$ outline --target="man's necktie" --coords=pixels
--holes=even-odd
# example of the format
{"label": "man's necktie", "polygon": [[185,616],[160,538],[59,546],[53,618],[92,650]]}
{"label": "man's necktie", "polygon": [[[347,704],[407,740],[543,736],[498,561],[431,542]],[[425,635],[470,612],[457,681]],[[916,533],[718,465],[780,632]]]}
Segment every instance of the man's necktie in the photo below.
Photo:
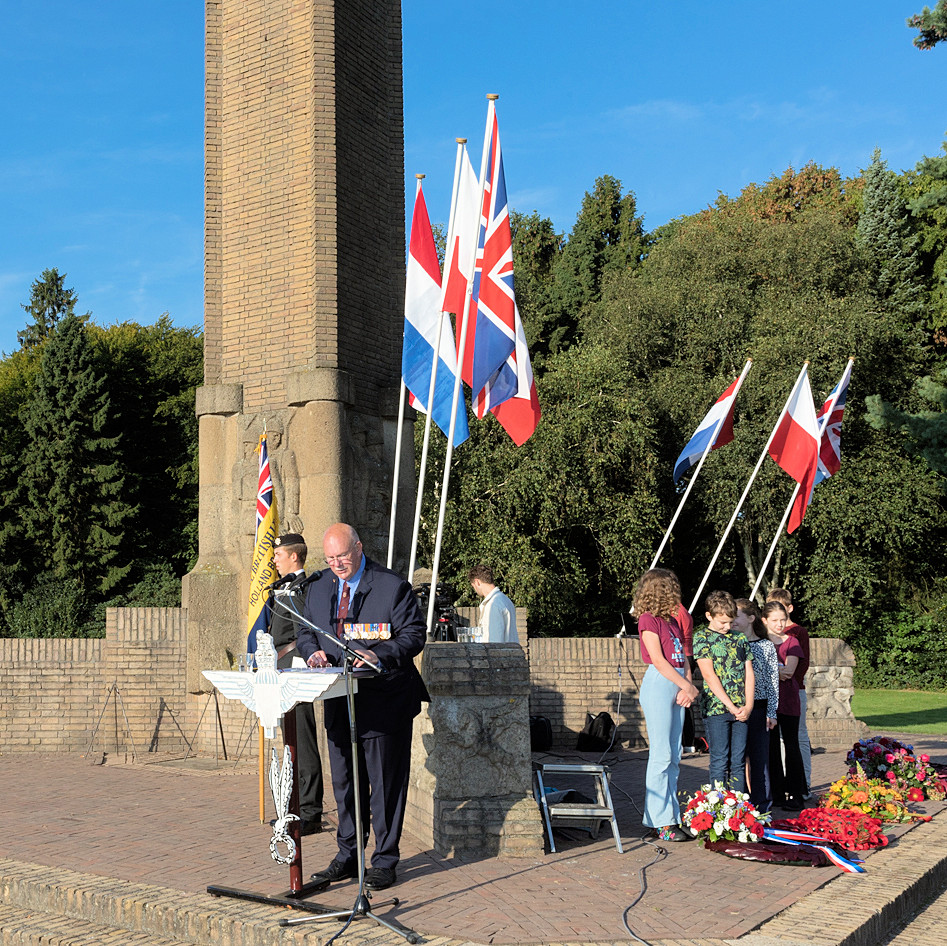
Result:
{"label": "man's necktie", "polygon": [[337,635],[340,640],[344,638],[344,629],[343,622],[348,615],[350,600],[350,588],[348,582],[343,582],[343,588],[339,603],[337,618]]}

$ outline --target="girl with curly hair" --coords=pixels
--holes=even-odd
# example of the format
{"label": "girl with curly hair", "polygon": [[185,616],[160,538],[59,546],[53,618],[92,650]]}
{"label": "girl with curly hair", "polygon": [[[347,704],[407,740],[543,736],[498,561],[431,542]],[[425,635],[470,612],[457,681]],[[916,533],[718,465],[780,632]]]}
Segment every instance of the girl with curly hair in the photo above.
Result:
{"label": "girl with curly hair", "polygon": [[633,611],[637,617],[642,659],[648,666],[640,688],[639,698],[645,718],[649,742],[644,824],[652,829],[652,835],[666,841],[684,841],[691,837],[679,827],[680,818],[677,791],[684,709],[692,704],[699,694],[692,682],[689,663],[685,655],[683,635],[677,617],[681,602],[680,585],[674,573],[665,569],[651,569],[640,578],[634,594]]}

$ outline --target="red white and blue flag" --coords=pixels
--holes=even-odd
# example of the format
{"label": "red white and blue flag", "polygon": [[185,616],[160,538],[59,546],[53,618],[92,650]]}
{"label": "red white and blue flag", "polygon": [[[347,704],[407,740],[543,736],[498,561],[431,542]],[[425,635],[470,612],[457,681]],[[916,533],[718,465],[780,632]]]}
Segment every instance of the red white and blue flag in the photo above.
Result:
{"label": "red white and blue flag", "polygon": [[477,416],[481,418],[490,410],[517,393],[519,386],[515,363],[516,339],[512,244],[508,201],[495,106],[492,98],[489,103],[484,147],[487,154],[473,290],[476,312],[473,324],[475,341],[472,366],[472,402]]}
{"label": "red white and blue flag", "polygon": [[484,147],[487,155],[482,204],[478,213],[480,185],[464,150],[460,179],[457,189],[445,273],[444,310],[462,315],[467,282],[462,270],[475,251],[470,242],[476,237],[476,258],[470,307],[470,320],[461,357],[462,377],[472,390],[472,403],[479,418],[491,411],[517,445],[522,445],[535,430],[542,414],[522,322],[515,300],[511,233],[505,179],[494,100],[489,101]]}
{"label": "red white and blue flag", "polygon": [[268,455],[265,431],[261,434],[257,451],[260,456],[256,505],[256,517],[255,540],[251,564],[248,609],[248,630],[247,651],[256,652],[256,635],[258,631],[267,632],[266,602],[268,595],[268,586],[278,578],[273,555],[275,542],[278,532],[278,518]]}
{"label": "red white and blue flag", "polygon": [[[435,349],[438,353],[433,402],[432,418],[447,437],[449,429],[456,368],[456,352],[449,319],[445,318],[441,327],[441,276],[434,238],[422,190],[419,182],[413,215],[406,278],[404,335],[402,365],[402,376],[406,387],[412,396],[410,405],[426,412],[435,364]],[[459,406],[455,423],[454,446],[464,442],[469,436],[465,407]],[[438,348],[438,331],[442,334]]]}
{"label": "red white and blue flag", "polygon": [[840,435],[853,363],[850,359],[841,379],[832,391],[817,415],[822,430],[818,468],[814,486],[839,471],[841,464]]}
{"label": "red white and blue flag", "polygon": [[801,524],[814,486],[819,458],[819,428],[807,370],[803,370],[771,440],[768,452],[770,457],[792,477],[800,486],[790,514],[787,530],[790,534]]}
{"label": "red white and blue flag", "polygon": [[676,484],[689,468],[697,463],[708,449],[716,449],[733,441],[733,416],[735,403],[742,376],[735,379],[709,410],[675,462],[673,478]]}

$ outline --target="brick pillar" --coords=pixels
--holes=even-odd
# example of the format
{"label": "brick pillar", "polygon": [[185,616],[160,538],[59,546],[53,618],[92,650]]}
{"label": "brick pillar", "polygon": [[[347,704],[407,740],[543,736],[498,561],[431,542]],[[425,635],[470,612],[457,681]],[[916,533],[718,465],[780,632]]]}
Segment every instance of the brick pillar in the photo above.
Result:
{"label": "brick pillar", "polygon": [[[200,428],[200,559],[183,584],[189,624],[188,687],[192,690],[207,688],[198,671],[223,665],[243,647],[256,485],[256,443],[266,424],[281,528],[304,531],[318,565],[324,527],[342,518],[357,527],[369,555],[385,560],[400,370],[405,248],[400,0],[206,0],[205,384],[196,397]],[[413,475],[409,429],[401,480],[409,509]]]}

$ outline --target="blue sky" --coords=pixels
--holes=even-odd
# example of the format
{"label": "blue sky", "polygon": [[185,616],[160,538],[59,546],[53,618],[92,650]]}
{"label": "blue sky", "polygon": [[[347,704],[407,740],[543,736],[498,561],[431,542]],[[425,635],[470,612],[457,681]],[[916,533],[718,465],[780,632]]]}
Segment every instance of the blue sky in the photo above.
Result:
{"label": "blue sky", "polygon": [[[947,48],[918,52],[904,20],[923,6],[923,0],[780,3],[608,0],[580,5],[553,0],[461,4],[443,0],[404,0],[406,187],[413,196],[414,173],[426,173],[425,190],[432,220],[447,222],[456,136],[468,137],[474,166],[478,168],[488,92],[499,92],[498,112],[511,205],[522,212],[537,210],[566,233],[595,177],[608,172],[634,191],[647,228],[702,209],[721,191],[729,194],[811,160],[852,175],[867,164],[876,146],[894,170],[910,168],[925,154],[938,154],[947,132]],[[198,325],[202,317],[202,214],[203,4],[195,0],[78,3],[61,0],[3,3],[0,36],[0,351],[13,351],[32,280],[46,267],[57,267],[79,294],[79,308],[103,324],[130,319],[149,324],[166,310],[179,325]]]}

